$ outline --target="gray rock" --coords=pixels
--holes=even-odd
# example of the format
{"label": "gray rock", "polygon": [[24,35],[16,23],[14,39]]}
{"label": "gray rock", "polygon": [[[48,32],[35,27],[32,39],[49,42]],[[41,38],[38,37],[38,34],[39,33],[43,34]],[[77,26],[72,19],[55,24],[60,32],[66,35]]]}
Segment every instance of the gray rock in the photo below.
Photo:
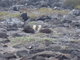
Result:
{"label": "gray rock", "polygon": [[70,13],[71,15],[80,16],[80,10],[76,9],[73,9]]}
{"label": "gray rock", "polygon": [[41,52],[45,50],[46,49],[41,49],[37,48],[39,49],[32,49],[30,50],[30,54],[33,54]]}
{"label": "gray rock", "polygon": [[47,60],[45,58],[41,56],[38,56],[34,59],[37,60]]}
{"label": "gray rock", "polygon": [[26,36],[26,34],[22,33],[23,34],[19,33],[16,33],[12,36],[15,37],[19,37]]}
{"label": "gray rock", "polygon": [[17,29],[22,27],[24,23],[17,18],[11,18],[7,19],[1,23],[4,25],[5,24],[6,29],[9,30],[17,30]]}
{"label": "gray rock", "polygon": [[76,20],[75,15],[67,14],[68,15],[64,15],[63,18],[64,22],[66,20],[73,21],[71,20]]}
{"label": "gray rock", "polygon": [[27,13],[22,13],[21,16],[24,21],[27,21],[28,19]]}
{"label": "gray rock", "polygon": [[11,41],[9,40],[4,40],[0,41],[0,43],[4,43],[2,44],[8,43]]}
{"label": "gray rock", "polygon": [[28,56],[28,51],[24,50],[20,50],[22,51],[18,51],[16,52],[17,56],[22,57]]}
{"label": "gray rock", "polygon": [[8,35],[4,32],[0,32],[0,38],[8,38]]}
{"label": "gray rock", "polygon": [[25,25],[23,31],[27,33],[35,33],[34,29],[30,26],[28,24],[26,27]]}
{"label": "gray rock", "polygon": [[49,16],[40,16],[42,17],[38,17],[37,20],[45,21],[46,19],[50,20],[52,18]]}
{"label": "gray rock", "polygon": [[9,60],[5,58],[1,58],[0,56],[0,60]]}
{"label": "gray rock", "polygon": [[14,54],[10,53],[5,53],[1,56],[9,60],[10,59],[16,58],[16,56]]}
{"label": "gray rock", "polygon": [[0,38],[7,38],[8,37],[7,32],[7,30],[3,28],[0,28]]}
{"label": "gray rock", "polygon": [[39,32],[44,33],[48,33],[46,34],[52,33],[52,30],[47,28],[44,28],[39,31]]}
{"label": "gray rock", "polygon": [[32,60],[34,59],[30,59],[27,57],[23,57],[19,60]]}

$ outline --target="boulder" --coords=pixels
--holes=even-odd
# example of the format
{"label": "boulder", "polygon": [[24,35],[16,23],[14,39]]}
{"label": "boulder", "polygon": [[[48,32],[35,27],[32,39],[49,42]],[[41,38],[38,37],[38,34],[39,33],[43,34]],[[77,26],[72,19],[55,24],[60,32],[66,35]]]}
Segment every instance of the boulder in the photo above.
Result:
{"label": "boulder", "polygon": [[27,13],[22,13],[21,16],[24,21],[28,20],[28,18]]}
{"label": "boulder", "polygon": [[6,29],[9,30],[17,30],[18,28],[22,28],[22,27],[24,23],[20,20],[17,18],[11,18],[7,19],[1,23],[4,25],[5,24]]}
{"label": "boulder", "polygon": [[8,37],[7,33],[3,32],[0,32],[0,38],[8,38]]}
{"label": "boulder", "polygon": [[29,33],[35,33],[34,29],[29,25],[26,26],[26,24],[23,29],[24,32]]}
{"label": "boulder", "polygon": [[0,41],[0,43],[4,43],[2,44],[8,43],[11,41],[7,39],[8,40],[4,40]]}
{"label": "boulder", "polygon": [[80,16],[80,10],[76,9],[73,9],[70,13],[71,15]]}
{"label": "boulder", "polygon": [[48,19],[49,21],[51,18],[52,17],[48,16],[43,15],[43,16],[38,17],[37,20],[44,21]]}
{"label": "boulder", "polygon": [[58,59],[54,57],[51,57],[47,60],[58,60]]}
{"label": "boulder", "polygon": [[17,58],[14,54],[10,53],[5,53],[4,52],[3,57],[9,60],[10,59]]}
{"label": "boulder", "polygon": [[1,58],[0,56],[0,60],[9,60],[5,58]]}
{"label": "boulder", "polygon": [[23,57],[19,60],[32,60],[34,59],[30,59],[26,57]]}
{"label": "boulder", "polygon": [[14,12],[15,11],[19,11],[18,7],[14,6],[16,7],[13,7]]}
{"label": "boulder", "polygon": [[40,56],[36,56],[35,60],[46,60],[45,57]]}
{"label": "boulder", "polygon": [[69,58],[64,55],[59,55],[55,58],[58,58],[60,60],[67,60],[65,59],[69,60]]}
{"label": "boulder", "polygon": [[20,50],[22,51],[18,51],[16,52],[17,56],[22,57],[28,56],[28,51],[24,50]]}
{"label": "boulder", "polygon": [[17,32],[10,35],[13,37],[19,37],[26,36],[26,33],[24,32]]}
{"label": "boulder", "polygon": [[52,30],[47,28],[42,28],[39,32],[44,33],[48,33],[46,34],[52,33]]}
{"label": "boulder", "polygon": [[75,28],[80,28],[80,23],[78,22],[73,22],[72,21],[71,26]]}
{"label": "boulder", "polygon": [[72,20],[76,20],[76,16],[71,14],[66,14],[68,15],[64,15],[62,19],[63,19],[63,21],[67,20],[72,21]]}

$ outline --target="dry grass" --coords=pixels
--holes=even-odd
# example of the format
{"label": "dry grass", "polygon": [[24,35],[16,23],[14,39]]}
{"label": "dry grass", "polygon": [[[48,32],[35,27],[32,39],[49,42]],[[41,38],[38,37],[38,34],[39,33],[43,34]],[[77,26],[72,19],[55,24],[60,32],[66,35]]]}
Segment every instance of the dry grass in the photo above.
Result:
{"label": "dry grass", "polygon": [[42,38],[40,37],[36,37],[32,35],[30,36],[26,37],[28,36],[22,37],[10,38],[11,42],[11,45],[23,44],[34,41],[41,41],[48,40],[55,41],[56,39],[46,37]]}
{"label": "dry grass", "polygon": [[74,7],[80,9],[80,5],[78,5],[76,6]]}
{"label": "dry grass", "polygon": [[[62,14],[66,14],[70,11],[62,10],[56,10],[49,8],[41,8],[39,9],[27,9],[19,11],[21,12],[27,12],[28,16],[32,18],[34,18],[44,15],[51,15],[57,13]],[[8,11],[1,11],[0,14],[0,19],[4,19],[12,17],[20,17],[20,13],[18,12],[16,12],[12,11],[14,12]]]}
{"label": "dry grass", "polygon": [[12,17],[20,17],[20,13],[16,12],[12,13],[12,12],[5,11],[1,11],[0,14],[0,19],[4,19]]}
{"label": "dry grass", "polygon": [[35,10],[31,9],[27,9],[21,12],[25,12],[24,11],[28,13],[28,17],[29,16],[32,18],[38,17],[44,15],[51,15],[57,13],[62,14],[66,14],[70,11],[62,10],[56,10],[49,8],[42,8],[38,9],[33,9]]}

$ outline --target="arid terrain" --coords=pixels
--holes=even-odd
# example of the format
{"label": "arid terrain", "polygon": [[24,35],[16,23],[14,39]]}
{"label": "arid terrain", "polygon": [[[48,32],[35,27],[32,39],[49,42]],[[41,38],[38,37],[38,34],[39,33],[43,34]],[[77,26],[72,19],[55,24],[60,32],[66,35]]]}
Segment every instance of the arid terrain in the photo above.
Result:
{"label": "arid terrain", "polygon": [[[0,60],[80,60],[80,5],[76,5],[77,2],[79,2],[78,0],[77,1],[75,4],[68,6],[69,4],[66,4],[70,1],[60,0],[27,0],[8,0],[0,0],[0,33]],[[71,0],[70,2],[70,5],[72,1],[72,4],[74,0]]]}

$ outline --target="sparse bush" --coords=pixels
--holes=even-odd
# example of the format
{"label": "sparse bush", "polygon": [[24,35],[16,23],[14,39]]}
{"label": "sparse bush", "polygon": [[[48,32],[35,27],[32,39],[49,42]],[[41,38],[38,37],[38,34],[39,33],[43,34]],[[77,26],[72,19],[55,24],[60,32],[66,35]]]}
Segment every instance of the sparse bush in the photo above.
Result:
{"label": "sparse bush", "polygon": [[80,5],[80,0],[65,0],[64,3],[64,7],[66,8],[69,7],[67,8],[71,7],[69,8],[74,8],[79,5]]}
{"label": "sparse bush", "polygon": [[52,30],[47,28],[43,28],[38,32],[45,33],[52,33]]}

